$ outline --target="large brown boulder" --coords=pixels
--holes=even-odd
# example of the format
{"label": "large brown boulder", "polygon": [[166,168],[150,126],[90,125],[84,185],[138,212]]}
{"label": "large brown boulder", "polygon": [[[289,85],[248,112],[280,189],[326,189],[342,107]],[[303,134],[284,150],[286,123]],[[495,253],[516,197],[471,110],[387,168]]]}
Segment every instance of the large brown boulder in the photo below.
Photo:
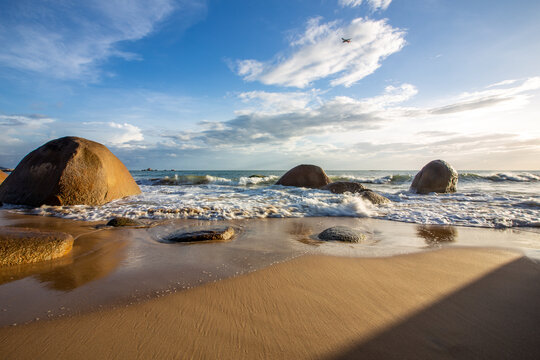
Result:
{"label": "large brown boulder", "polygon": [[0,169],[0,184],[6,179],[8,175],[3,172]]}
{"label": "large brown boulder", "polygon": [[100,205],[116,199],[140,193],[140,189],[123,163],[110,152],[104,145],[78,137],[64,137],[49,142],[28,154],[0,186],[0,202],[35,206],[48,205]]}
{"label": "large brown boulder", "polygon": [[8,227],[0,227],[0,266],[34,263],[46,260],[50,260],[61,257],[69,253],[72,249],[74,239],[70,234],[53,231],[47,231],[35,229]]}
{"label": "large brown boulder", "polygon": [[332,182],[325,173],[323,169],[317,166],[313,165],[298,165],[290,170],[281,177],[276,183],[276,185],[291,186],[300,187],[315,188],[319,188],[328,184]]}
{"label": "large brown boulder", "polygon": [[457,171],[448,163],[442,160],[433,160],[422,168],[419,173],[416,174],[411,185],[410,190],[422,194],[426,194],[431,192],[446,193],[456,192],[458,177]]}

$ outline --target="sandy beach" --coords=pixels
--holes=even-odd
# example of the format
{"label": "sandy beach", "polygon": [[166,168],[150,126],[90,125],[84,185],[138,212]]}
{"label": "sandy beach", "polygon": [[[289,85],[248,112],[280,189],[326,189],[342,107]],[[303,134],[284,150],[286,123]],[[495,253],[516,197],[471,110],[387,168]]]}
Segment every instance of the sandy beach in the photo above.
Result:
{"label": "sandy beach", "polygon": [[246,358],[326,358],[330,359],[363,358],[507,358],[534,359],[540,355],[540,345],[536,337],[540,316],[536,301],[540,293],[538,265],[514,252],[485,249],[448,249],[438,251],[379,259],[360,259],[325,256],[306,256],[242,276],[206,285],[132,306],[89,313],[69,318],[0,329],[0,348],[5,359],[110,358],[126,359],[165,358]]}
{"label": "sandy beach", "polygon": [[[145,229],[100,229],[100,224],[14,214],[2,213],[2,225],[47,228],[71,232],[76,238],[73,255],[45,264],[3,270],[0,291],[3,306],[0,348],[3,359],[109,358],[126,359],[141,358],[252,359],[321,358],[334,359],[357,358],[509,358],[532,359],[540,357],[540,345],[537,340],[540,313],[536,300],[540,295],[540,264],[510,247],[500,239],[523,240],[538,234],[480,229],[430,227],[367,219],[335,218],[270,219],[230,223],[239,229],[239,236],[232,242],[188,245],[158,243],[155,239],[170,228],[201,226],[200,222],[175,222]],[[357,245],[319,244],[310,235],[330,224],[343,224],[362,228],[372,236],[370,243]],[[399,250],[402,255],[383,252],[387,244],[394,249],[397,241],[407,245]],[[476,246],[489,240],[490,248]]]}

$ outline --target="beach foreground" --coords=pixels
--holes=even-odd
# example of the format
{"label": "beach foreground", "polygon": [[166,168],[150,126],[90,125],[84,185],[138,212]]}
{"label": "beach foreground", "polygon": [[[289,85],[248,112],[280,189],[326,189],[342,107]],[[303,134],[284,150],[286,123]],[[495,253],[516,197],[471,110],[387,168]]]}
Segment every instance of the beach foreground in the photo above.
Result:
{"label": "beach foreground", "polygon": [[5,359],[110,358],[221,358],[330,358],[507,358],[532,359],[540,357],[540,345],[537,334],[540,316],[537,300],[540,296],[540,265],[518,253],[500,249],[449,248],[441,250],[374,259],[312,255],[304,256],[237,277],[227,279],[130,306],[97,311],[71,317],[13,327],[0,328],[0,348]]}

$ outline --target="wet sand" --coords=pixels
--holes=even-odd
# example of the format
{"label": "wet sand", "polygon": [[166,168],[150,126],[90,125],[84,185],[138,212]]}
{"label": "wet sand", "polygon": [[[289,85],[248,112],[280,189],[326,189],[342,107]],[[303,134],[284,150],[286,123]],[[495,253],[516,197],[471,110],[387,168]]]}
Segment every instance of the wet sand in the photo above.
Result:
{"label": "wet sand", "polygon": [[389,258],[371,259],[324,256],[305,256],[238,277],[224,280],[131,306],[89,313],[75,317],[0,329],[0,349],[5,359],[106,358],[133,359],[206,358],[234,359],[273,358],[326,358],[330,359],[361,358],[507,358],[532,359],[540,357],[540,345],[537,334],[540,316],[537,300],[540,295],[540,269],[538,265],[514,252],[489,249],[447,249]]}
{"label": "wet sand", "polygon": [[[416,225],[370,219],[342,218],[266,219],[222,222],[179,220],[159,222],[146,229],[104,228],[102,223],[77,222],[64,219],[22,215],[0,210],[0,225],[53,229],[70,233],[76,238],[72,255],[51,262],[0,269],[0,352],[3,358],[266,358],[419,358],[538,358],[540,354],[537,337],[540,314],[536,300],[540,294],[540,264],[521,254],[538,255],[540,235],[533,232]],[[173,231],[225,225],[235,226],[239,234],[230,242],[197,244],[165,244],[158,241]],[[343,225],[362,229],[369,237],[363,244],[322,243],[315,238],[325,227]]]}

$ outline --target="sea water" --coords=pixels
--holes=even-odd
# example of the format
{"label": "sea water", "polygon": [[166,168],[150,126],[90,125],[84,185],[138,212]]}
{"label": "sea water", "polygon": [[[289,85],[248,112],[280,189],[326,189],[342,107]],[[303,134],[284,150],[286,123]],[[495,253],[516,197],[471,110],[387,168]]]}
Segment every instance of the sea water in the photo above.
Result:
{"label": "sea water", "polygon": [[82,220],[105,220],[115,216],[155,219],[186,218],[210,220],[291,217],[335,216],[340,217],[366,217],[421,224],[438,224],[496,228],[526,227],[539,229],[540,225],[540,171],[460,171],[457,193],[420,195],[408,190],[416,171],[326,171],[332,181],[355,181],[391,199],[389,204],[374,205],[351,193],[335,194],[324,190],[279,186],[274,184],[285,171],[256,170],[250,171],[170,171],[132,171],[133,176],[142,190],[142,194],[114,201],[101,206],[65,206],[61,207],[45,206],[33,209],[20,209],[26,212],[43,215],[51,215]]}

